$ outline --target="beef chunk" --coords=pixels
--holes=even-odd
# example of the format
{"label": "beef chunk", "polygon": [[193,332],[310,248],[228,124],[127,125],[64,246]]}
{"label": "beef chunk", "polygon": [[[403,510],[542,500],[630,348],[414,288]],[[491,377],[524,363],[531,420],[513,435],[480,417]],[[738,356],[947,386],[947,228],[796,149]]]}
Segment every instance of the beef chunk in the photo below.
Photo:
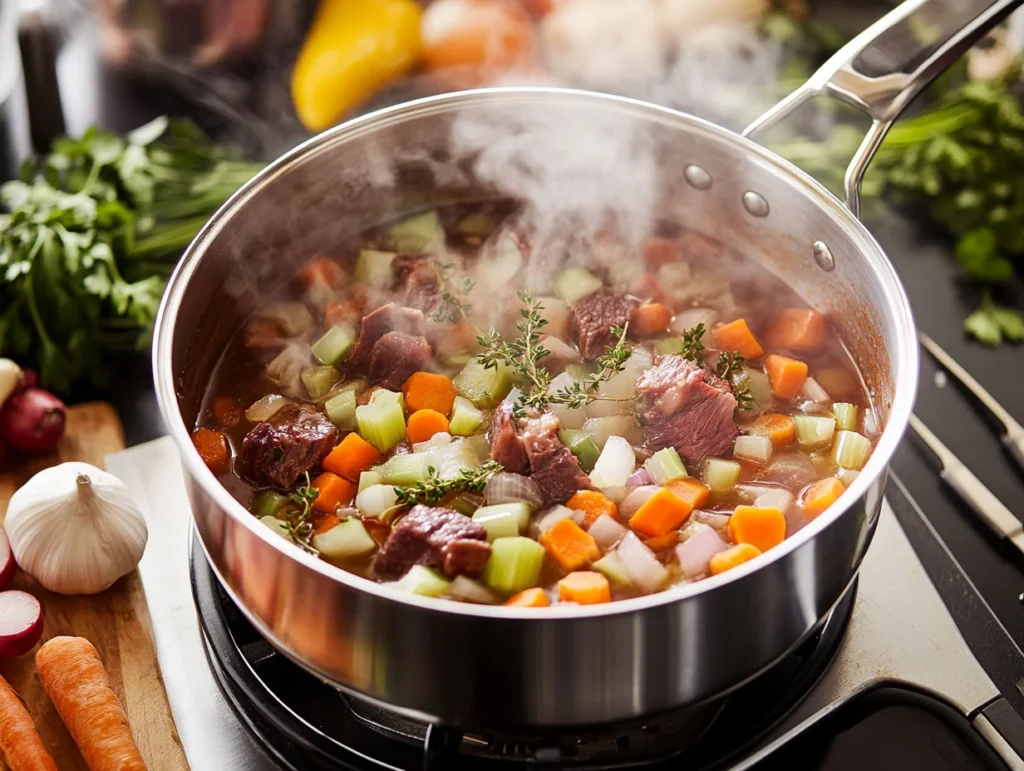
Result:
{"label": "beef chunk", "polygon": [[442,570],[449,578],[459,574],[474,576],[480,574],[490,555],[490,545],[487,541],[485,529],[468,517],[449,509],[415,505],[392,530],[376,558],[374,565],[375,572],[382,576],[401,576],[416,564]]}
{"label": "beef chunk", "polygon": [[491,458],[503,467],[503,471],[524,475],[529,474],[529,460],[510,405],[503,404],[493,412],[490,433]]}
{"label": "beef chunk", "polygon": [[611,330],[612,326],[625,326],[629,321],[633,311],[638,307],[639,301],[621,293],[594,294],[571,305],[569,318],[570,331],[584,359],[588,361],[596,361],[616,339]]}
{"label": "beef chunk", "polygon": [[434,309],[439,303],[441,294],[441,280],[434,257],[430,255],[399,255],[392,262],[392,268],[395,278],[393,290],[405,306],[428,312]]}
{"label": "beef chunk", "polygon": [[370,359],[368,375],[371,383],[392,390],[400,389],[410,375],[426,368],[431,358],[431,348],[425,337],[415,336],[393,331],[385,334],[374,345]]}
{"label": "beef chunk", "polygon": [[356,368],[368,365],[377,342],[387,333],[395,331],[418,337],[423,334],[424,320],[422,311],[390,303],[375,310],[363,317],[358,340],[347,360],[348,366]]}
{"label": "beef chunk", "polygon": [[306,404],[291,404],[280,409],[268,420],[257,425],[243,439],[241,454],[241,472],[243,477],[258,486],[291,487],[300,475],[317,466],[336,444],[337,429],[318,409]]}
{"label": "beef chunk", "polygon": [[739,432],[732,418],[737,403],[728,384],[693,362],[676,354],[657,357],[654,366],[641,375],[637,384],[638,397],[637,410],[644,425],[644,440],[649,448],[658,450],[672,445],[686,461],[696,461],[708,456],[724,454],[729,450]]}
{"label": "beef chunk", "polygon": [[522,434],[522,439],[531,469],[530,477],[539,486],[546,504],[563,503],[579,490],[591,489],[590,480],[580,467],[577,460],[558,438],[557,432],[560,424],[557,418],[549,413],[526,421]]}

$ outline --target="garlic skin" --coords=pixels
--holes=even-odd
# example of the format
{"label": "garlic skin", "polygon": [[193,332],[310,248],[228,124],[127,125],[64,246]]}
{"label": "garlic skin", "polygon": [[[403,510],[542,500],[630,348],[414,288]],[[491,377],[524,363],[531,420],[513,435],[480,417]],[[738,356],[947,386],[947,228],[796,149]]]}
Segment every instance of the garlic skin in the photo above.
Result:
{"label": "garlic skin", "polygon": [[0,358],[0,406],[2,406],[7,399],[16,389],[19,384],[22,373],[20,367],[10,359]]}
{"label": "garlic skin", "polygon": [[130,497],[124,484],[113,475],[86,463],[69,462],[38,472],[11,497],[4,525],[17,565],[25,572],[37,579],[47,590],[61,594],[95,594],[108,588],[121,577],[133,570],[141,559],[148,537],[148,530],[143,516]]}

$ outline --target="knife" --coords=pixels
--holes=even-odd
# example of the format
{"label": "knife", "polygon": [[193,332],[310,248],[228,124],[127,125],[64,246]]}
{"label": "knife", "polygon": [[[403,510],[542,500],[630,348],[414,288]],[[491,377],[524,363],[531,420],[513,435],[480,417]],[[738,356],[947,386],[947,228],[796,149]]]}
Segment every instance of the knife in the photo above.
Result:
{"label": "knife", "polygon": [[935,435],[915,414],[910,415],[910,426],[938,458],[943,466],[939,475],[970,507],[998,537],[1010,541],[1024,555],[1024,525]]}
{"label": "knife", "polygon": [[1004,427],[1003,441],[1021,471],[1024,472],[1024,427],[986,390],[960,365],[933,340],[924,333],[919,334],[922,346],[971,392]]}

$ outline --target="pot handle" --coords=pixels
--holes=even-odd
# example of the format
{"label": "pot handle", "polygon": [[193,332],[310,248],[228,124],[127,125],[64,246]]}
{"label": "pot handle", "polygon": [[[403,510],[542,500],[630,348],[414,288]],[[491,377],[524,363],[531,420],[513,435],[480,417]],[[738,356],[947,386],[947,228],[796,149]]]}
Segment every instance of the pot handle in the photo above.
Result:
{"label": "pot handle", "polygon": [[1024,0],[906,0],[839,50],[804,84],[750,124],[741,134],[749,137],[768,129],[814,97],[826,94],[858,108],[872,118],[872,125],[847,168],[845,178],[846,205],[858,218],[860,213],[860,185],[867,167],[891,126],[910,102],[936,77],[1016,8],[1024,4]]}

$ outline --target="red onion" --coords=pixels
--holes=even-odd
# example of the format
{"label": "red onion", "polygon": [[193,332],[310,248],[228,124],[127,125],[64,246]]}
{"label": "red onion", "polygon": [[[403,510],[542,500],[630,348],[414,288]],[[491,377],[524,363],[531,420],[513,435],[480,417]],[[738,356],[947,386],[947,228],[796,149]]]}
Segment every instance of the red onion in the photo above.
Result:
{"label": "red onion", "polygon": [[602,514],[590,527],[588,531],[591,536],[600,548],[606,551],[615,545],[623,536],[627,530],[618,522],[608,515]]}
{"label": "red onion", "polygon": [[46,391],[36,387],[32,387],[21,391],[11,396],[0,410],[0,438],[12,448],[27,454],[45,454],[54,448],[64,433],[66,414],[65,406],[58,398]]}
{"label": "red onion", "polygon": [[648,486],[653,484],[653,480],[648,472],[645,468],[640,468],[627,479],[626,488],[633,487]]}
{"label": "red onion", "polygon": [[690,518],[691,522],[706,525],[720,532],[724,532],[728,526],[730,516],[728,515],[705,511],[695,511]]}
{"label": "red onion", "polygon": [[619,506],[619,512],[621,516],[628,519],[649,499],[662,488],[654,485],[646,485],[632,489]]}
{"label": "red onion", "polygon": [[527,477],[517,474],[506,472],[499,472],[488,479],[485,488],[485,497],[488,505],[492,505],[515,502],[525,502],[535,509],[539,508],[543,502],[543,495],[535,482]]}
{"label": "red onion", "polygon": [[651,550],[632,532],[627,532],[618,547],[617,552],[623,561],[626,571],[633,583],[645,592],[652,592],[660,588],[668,578],[668,571],[657,559]]}
{"label": "red onion", "polygon": [[690,578],[697,578],[707,573],[709,560],[716,554],[727,549],[727,545],[713,528],[702,525],[699,530],[682,543],[676,546],[676,554],[683,572]]}

